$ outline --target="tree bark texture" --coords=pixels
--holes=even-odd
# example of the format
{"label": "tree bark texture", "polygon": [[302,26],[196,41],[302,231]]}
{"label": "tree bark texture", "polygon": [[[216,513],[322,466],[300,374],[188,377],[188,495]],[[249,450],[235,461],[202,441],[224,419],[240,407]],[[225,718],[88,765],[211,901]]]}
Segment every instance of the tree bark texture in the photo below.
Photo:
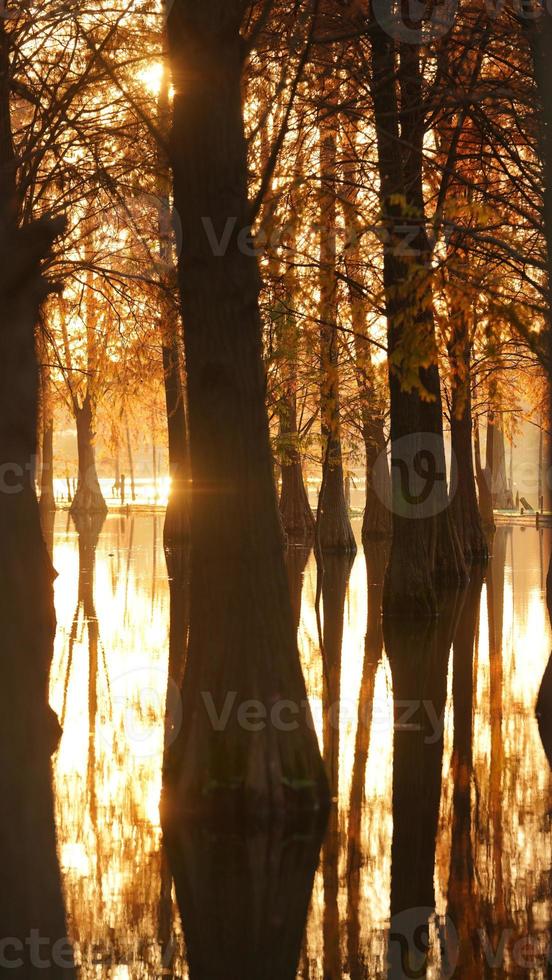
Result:
{"label": "tree bark texture", "polygon": [[[438,591],[446,587],[456,587],[466,579],[466,570],[448,506],[440,385],[433,315],[429,247],[425,225],[422,173],[423,105],[418,47],[401,43],[400,59],[396,62],[395,41],[374,19],[371,32],[372,58],[372,92],[376,126],[384,243],[384,282],[388,328],[388,352],[391,417],[393,538],[384,592],[384,611],[387,615],[420,616],[435,614],[438,604]],[[405,489],[401,465],[405,447],[414,463],[429,451],[439,478],[432,490],[430,506],[407,516]],[[404,228],[410,231],[407,255],[404,246]]]}
{"label": "tree bark texture", "polygon": [[[327,783],[309,711],[300,708],[293,731],[272,723],[271,707],[283,698],[299,706],[306,701],[287,582],[267,420],[258,297],[260,284],[257,261],[243,245],[243,229],[248,227],[247,171],[241,100],[242,47],[239,30],[245,7],[244,2],[215,0],[199,5],[188,0],[176,0],[169,13],[168,28],[175,98],[171,156],[174,176],[175,206],[182,219],[182,246],[179,264],[179,280],[186,352],[192,478],[190,635],[183,687],[183,725],[172,756],[165,811],[167,821],[178,812],[254,819],[326,805]],[[251,700],[261,704],[269,717],[254,731],[243,724],[242,705]],[[206,707],[206,698],[220,713],[229,695],[235,706],[222,728],[213,724]],[[219,244],[229,228],[229,241]]]}

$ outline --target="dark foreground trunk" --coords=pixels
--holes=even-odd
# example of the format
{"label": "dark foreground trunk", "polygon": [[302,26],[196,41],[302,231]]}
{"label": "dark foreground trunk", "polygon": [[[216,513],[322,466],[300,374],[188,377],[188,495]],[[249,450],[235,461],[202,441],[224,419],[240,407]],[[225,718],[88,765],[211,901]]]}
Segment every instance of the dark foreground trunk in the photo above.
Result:
{"label": "dark foreground trunk", "polygon": [[[552,93],[549,81],[549,71],[552,60],[552,16],[546,7],[543,16],[523,22],[529,30],[535,74],[541,105],[541,123],[540,138],[544,177],[544,230],[547,246],[548,315],[544,356],[548,379],[548,430],[552,430]],[[552,768],[552,654],[540,687],[537,705],[539,728],[549,763]],[[551,554],[547,575],[546,594],[549,617],[552,621],[552,558]],[[547,469],[550,474],[552,466],[552,440],[548,438]]]}
{"label": "dark foreground trunk", "polygon": [[78,465],[78,478],[77,489],[70,510],[73,515],[83,513],[103,515],[107,514],[107,507],[100,486],[97,474],[95,456],[95,446],[94,412],[90,394],[86,393],[82,406],[77,407],[75,416],[77,431]]}
{"label": "dark foreground trunk", "polygon": [[[42,563],[42,554],[33,547],[28,552],[18,527],[13,538],[2,525],[2,545],[18,546],[20,558],[11,565],[3,560],[0,578],[0,918],[2,924],[2,975],[28,980],[35,977],[55,978],[75,976],[65,917],[56,845],[53,787],[50,756],[59,739],[59,725],[47,702],[48,673],[53,651],[54,626],[51,581],[44,583],[45,574],[37,573]],[[41,945],[33,941],[33,935],[41,938]]]}
{"label": "dark foreground trunk", "polygon": [[[55,966],[54,945],[67,936],[56,848],[50,754],[59,739],[59,726],[48,704],[48,682],[55,626],[53,599],[53,570],[41,533],[39,510],[32,478],[32,462],[35,456],[38,407],[38,369],[35,345],[35,331],[40,305],[49,292],[39,270],[62,226],[46,220],[21,230],[16,228],[15,184],[9,115],[9,89],[8,40],[0,22],[0,468],[4,485],[0,489],[0,920],[2,924],[3,973],[20,978],[74,976],[72,969]],[[48,941],[38,949],[31,938],[38,933]]]}
{"label": "dark foreground trunk", "polygon": [[[240,820],[319,807],[327,800],[327,784],[307,701],[298,655],[285,566],[264,397],[265,381],[262,364],[258,266],[239,234],[248,226],[247,173],[241,104],[242,53],[239,31],[245,4],[212,0],[198,5],[188,0],[176,0],[169,15],[168,28],[175,93],[172,156],[176,208],[184,221],[179,280],[186,349],[192,477],[190,638],[183,687],[183,725],[170,757],[164,812],[166,822],[182,811],[222,819],[234,815]],[[230,240],[223,249],[216,244],[230,227]]]}

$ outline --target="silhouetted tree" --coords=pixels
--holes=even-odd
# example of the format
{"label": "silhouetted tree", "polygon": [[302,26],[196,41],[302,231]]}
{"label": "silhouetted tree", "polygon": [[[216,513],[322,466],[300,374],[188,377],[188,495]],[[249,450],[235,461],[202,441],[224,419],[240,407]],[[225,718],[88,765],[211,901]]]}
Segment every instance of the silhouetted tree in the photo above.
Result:
{"label": "silhouetted tree", "polygon": [[[223,731],[215,730],[200,694],[207,692],[219,712],[231,691],[237,694],[236,706],[250,699],[258,700],[270,714],[272,704],[285,697],[298,706],[307,699],[297,651],[284,561],[265,405],[258,298],[260,283],[256,258],[241,244],[240,232],[250,224],[241,96],[244,39],[239,35],[247,4],[242,0],[211,0],[199,7],[188,0],[175,0],[168,15],[168,32],[175,94],[172,145],[175,205],[182,219],[182,247],[179,264],[179,280],[187,362],[191,468],[193,480],[190,635],[183,689],[183,724],[173,757],[172,792],[167,793],[167,809],[226,813],[257,814],[321,806],[327,797],[326,781],[316,739],[305,710],[299,713],[295,730],[283,731],[267,719],[258,731],[244,731],[234,711]],[[206,221],[219,240],[231,220],[238,219],[225,249],[214,250]]]}

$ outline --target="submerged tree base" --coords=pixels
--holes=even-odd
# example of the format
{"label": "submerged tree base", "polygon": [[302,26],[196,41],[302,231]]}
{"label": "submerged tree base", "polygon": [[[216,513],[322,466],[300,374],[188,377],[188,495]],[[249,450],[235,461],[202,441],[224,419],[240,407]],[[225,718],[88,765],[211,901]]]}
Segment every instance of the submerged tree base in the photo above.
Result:
{"label": "submerged tree base", "polygon": [[282,465],[282,485],[279,506],[283,526],[289,541],[295,543],[309,543],[314,539],[315,529],[315,522],[304,483],[300,461],[296,460],[287,465]]}
{"label": "submerged tree base", "polygon": [[311,823],[315,815],[324,823],[330,808],[330,797],[325,789],[321,798],[319,785],[313,780],[304,780],[308,785],[301,786],[302,780],[297,780],[295,786],[282,781],[280,799],[276,805],[271,797],[261,790],[256,792],[244,783],[206,783],[201,794],[185,801],[181,799],[181,794],[176,795],[170,769],[166,772],[167,784],[163,793],[161,809],[163,827],[169,834],[184,821],[191,825],[195,823],[215,829],[231,829],[252,832],[276,822],[290,831],[303,832]]}
{"label": "submerged tree base", "polygon": [[75,512],[71,511],[71,515],[78,534],[84,538],[89,543],[91,548],[95,549],[107,515],[107,507],[105,511],[82,511],[78,510]]}
{"label": "submerged tree base", "polygon": [[289,600],[289,587],[281,553],[261,562],[256,555],[239,555],[225,559],[199,549],[192,552],[189,643],[182,689],[182,726],[166,757],[164,816],[170,822],[189,816],[235,824],[291,818],[328,807],[329,793],[300,664]]}
{"label": "submerged tree base", "polygon": [[92,493],[87,490],[80,489],[77,486],[77,491],[70,507],[70,512],[73,516],[78,515],[95,515],[101,517],[107,516],[108,508],[100,489],[98,493]]}
{"label": "submerged tree base", "polygon": [[389,562],[384,583],[383,608],[384,615],[389,618],[410,619],[432,618],[438,615],[443,599],[449,592],[463,588],[469,580],[468,570],[463,558],[456,533],[448,513],[445,511],[434,517],[416,520],[394,517],[394,531]]}
{"label": "submerged tree base", "polygon": [[343,474],[340,466],[328,467],[326,475],[323,479],[318,507],[319,511],[317,518],[317,530],[318,542],[322,551],[327,552],[356,554],[357,548],[356,542],[352,528],[344,492],[343,479]]}
{"label": "submerged tree base", "polygon": [[367,497],[363,518],[362,529],[362,540],[363,544],[375,541],[380,541],[390,540],[392,535],[392,526],[390,510],[371,493]]}

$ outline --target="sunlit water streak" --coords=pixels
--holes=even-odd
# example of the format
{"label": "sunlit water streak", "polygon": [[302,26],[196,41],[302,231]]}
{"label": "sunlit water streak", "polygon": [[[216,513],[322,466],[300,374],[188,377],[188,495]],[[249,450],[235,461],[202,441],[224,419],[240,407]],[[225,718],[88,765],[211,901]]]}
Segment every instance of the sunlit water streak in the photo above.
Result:
{"label": "sunlit water streak", "polygon": [[[58,628],[51,679],[51,703],[63,720],[64,733],[54,761],[59,852],[71,935],[84,978],[187,977],[186,957],[172,883],[162,851],[159,808],[169,641],[169,595],[162,545],[162,517],[153,515],[109,516],[99,539],[94,562],[81,553],[80,588],[78,535],[66,514],[56,517],[54,550]],[[470,898],[472,921],[495,944],[505,935],[503,964],[492,975],[544,977],[550,919],[551,779],[534,715],[536,697],[552,644],[543,594],[549,540],[540,541],[538,530],[518,528],[500,530],[492,576],[483,586],[476,637],[473,714],[473,771],[468,791],[472,814],[468,846],[473,862]],[[360,550],[352,568],[345,600],[339,698],[337,809],[315,879],[298,974],[303,977],[386,977],[391,894],[393,735],[393,682],[390,662],[384,650],[364,677],[370,681],[364,768],[359,768],[358,702],[363,676],[367,615],[373,592],[367,590],[365,558]],[[454,818],[453,671],[450,657],[446,685],[441,787],[434,866],[435,911],[429,926],[434,941],[427,977],[447,976],[437,938],[452,901],[451,860]],[[322,741],[324,683],[315,610],[316,571],[312,554],[305,570],[299,631],[299,645],[317,730]],[[480,964],[456,975],[485,976]],[[533,950],[514,944],[528,935],[535,943]],[[350,798],[358,799],[357,813],[350,814]],[[455,922],[462,938],[466,922]]]}

